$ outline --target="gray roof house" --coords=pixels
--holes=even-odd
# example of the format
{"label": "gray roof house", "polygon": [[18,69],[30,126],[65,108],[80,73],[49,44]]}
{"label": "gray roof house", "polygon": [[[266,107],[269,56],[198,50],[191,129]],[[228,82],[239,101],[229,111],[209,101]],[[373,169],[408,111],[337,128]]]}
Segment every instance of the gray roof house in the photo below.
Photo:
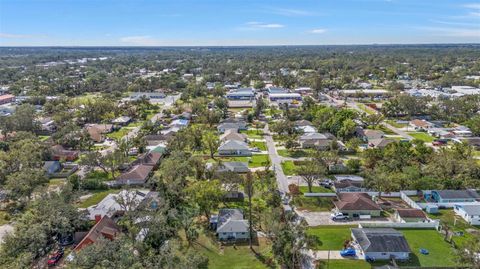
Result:
{"label": "gray roof house", "polygon": [[466,204],[460,205],[460,204],[454,206],[454,212],[458,215],[460,216],[466,221],[472,225],[480,225],[480,204]]}
{"label": "gray roof house", "polygon": [[332,134],[328,133],[319,133],[313,132],[315,133],[306,133],[299,137],[299,144],[300,144],[302,148],[316,148],[322,150],[330,148],[330,145],[334,137]]}
{"label": "gray roof house", "polygon": [[237,130],[237,132],[240,130],[246,130],[246,123],[242,121],[237,121],[239,122],[224,122],[218,125],[217,128],[218,132],[223,133],[230,129]]}
{"label": "gray roof house", "polygon": [[393,258],[400,260],[408,260],[411,250],[406,239],[401,232],[391,228],[352,228],[351,231],[352,238],[357,242],[361,251],[365,255],[365,259],[386,260]]}
{"label": "gray roof house", "polygon": [[247,142],[247,137],[245,134],[237,132],[237,129],[228,129],[226,130],[225,130],[224,134],[221,135],[220,138],[221,141],[234,140],[240,141]]}
{"label": "gray roof house", "polygon": [[[426,199],[430,198],[434,200],[435,202],[440,203],[454,203],[471,202],[475,202],[480,199],[480,195],[474,190],[434,190],[432,191],[431,192],[430,197],[425,197]],[[424,195],[428,196],[427,194]]]}
{"label": "gray roof house", "polygon": [[247,144],[243,142],[234,140],[229,140],[225,142],[218,148],[218,154],[224,156],[251,156],[252,154]]}
{"label": "gray roof house", "polygon": [[217,217],[216,228],[216,232],[219,240],[238,240],[236,239],[244,240],[249,238],[248,231],[249,228],[248,221],[243,218],[243,212],[239,209],[221,209]]}

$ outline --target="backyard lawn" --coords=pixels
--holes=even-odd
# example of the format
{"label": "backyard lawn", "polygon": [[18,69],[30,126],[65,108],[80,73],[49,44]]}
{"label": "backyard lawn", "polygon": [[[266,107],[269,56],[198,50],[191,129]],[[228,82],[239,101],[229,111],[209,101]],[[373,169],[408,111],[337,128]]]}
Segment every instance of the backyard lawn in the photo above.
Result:
{"label": "backyard lawn", "polygon": [[312,235],[316,237],[317,241],[314,245],[310,246],[312,249],[319,250],[339,250],[343,249],[344,241],[351,239],[351,232],[350,228],[354,228],[358,226],[354,225],[323,225],[325,226],[309,227],[306,232],[308,235]]}
{"label": "backyard lawn", "polygon": [[387,120],[386,122],[396,128],[402,128],[407,126],[407,124],[403,123],[399,123],[395,120]]}
{"label": "backyard lawn", "polygon": [[254,147],[255,147],[262,151],[267,151],[267,147],[265,142],[253,141],[249,143],[249,146],[253,148]]}
{"label": "backyard lawn", "polygon": [[422,140],[423,141],[427,143],[433,142],[435,138],[426,133],[422,132],[408,132],[409,135],[416,139]]}
{"label": "backyard lawn", "polygon": [[[456,255],[452,247],[448,243],[443,240],[443,236],[435,230],[417,229],[399,229],[404,235],[412,251],[411,258],[409,265],[427,267],[447,267],[456,265],[455,259]],[[428,249],[429,253],[427,256],[419,253],[420,248]]]}
{"label": "backyard lawn", "polygon": [[[258,258],[249,248],[248,243],[237,244],[235,248],[231,245],[225,246],[221,249],[217,241],[203,234],[201,234],[197,242],[193,244],[194,249],[207,257],[209,261],[207,268],[212,269],[230,268],[237,269],[247,269],[251,268],[255,269],[266,268],[270,268],[261,261],[262,258],[266,260],[272,256],[271,247],[264,238],[260,238],[258,244],[254,246],[255,251],[260,254]],[[277,268],[273,264],[271,268]]]}
{"label": "backyard lawn", "polygon": [[375,114],[375,111],[372,109],[368,107],[363,104],[357,104],[357,105],[361,110],[370,115],[373,114]]}
{"label": "backyard lawn", "polygon": [[113,193],[117,193],[121,190],[115,189],[110,189],[108,190],[103,190],[91,191],[93,192],[92,196],[91,196],[82,202],[77,206],[80,208],[86,208],[90,206],[98,204],[99,202],[105,198],[108,194]]}
{"label": "backyard lawn", "polygon": [[[312,192],[315,193],[332,193],[333,191],[333,190],[326,188],[322,186],[312,186]],[[302,193],[306,193],[309,192],[308,187],[309,186],[300,186],[299,189]]]}
{"label": "backyard lawn", "polygon": [[[456,216],[455,212],[451,209],[441,209],[438,214],[428,214],[429,217],[433,219],[439,219],[443,223],[447,224],[455,232],[463,232],[465,235],[454,235],[451,239],[458,245],[464,244],[475,237],[475,235],[468,231],[472,231],[477,233],[477,236],[480,236],[480,228],[470,225],[466,222],[460,217]],[[455,222],[455,218],[458,220]]]}

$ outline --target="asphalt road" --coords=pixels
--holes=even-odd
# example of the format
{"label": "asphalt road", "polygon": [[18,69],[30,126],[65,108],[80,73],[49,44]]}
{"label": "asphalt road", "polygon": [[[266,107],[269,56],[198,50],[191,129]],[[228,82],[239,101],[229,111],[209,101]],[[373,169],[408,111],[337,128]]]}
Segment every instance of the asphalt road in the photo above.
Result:
{"label": "asphalt road", "polygon": [[275,172],[277,183],[279,191],[286,193],[288,193],[288,183],[287,178],[283,172],[281,165],[282,158],[279,156],[276,150],[274,142],[271,134],[268,129],[268,124],[265,125],[264,132],[265,133],[264,137],[266,141],[269,156],[273,166],[273,168]]}

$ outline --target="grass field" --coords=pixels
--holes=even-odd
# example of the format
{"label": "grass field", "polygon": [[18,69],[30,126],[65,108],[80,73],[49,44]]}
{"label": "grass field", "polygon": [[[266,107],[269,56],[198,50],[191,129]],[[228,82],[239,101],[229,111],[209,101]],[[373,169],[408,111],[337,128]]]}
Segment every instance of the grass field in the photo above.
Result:
{"label": "grass field", "polygon": [[[317,193],[332,193],[333,191],[333,190],[325,188],[326,187],[318,186],[312,186],[312,192]],[[302,193],[306,193],[310,191],[308,191],[308,186],[300,186],[299,189]]]}
{"label": "grass field", "polygon": [[414,138],[417,139],[421,140],[427,143],[433,142],[435,138],[426,133],[422,132],[409,132],[408,134]]}
{"label": "grass field", "polygon": [[193,248],[200,253],[209,258],[208,267],[210,269],[221,269],[225,268],[240,269],[249,269],[278,268],[273,264],[269,267],[261,260],[269,260],[272,255],[271,250],[271,246],[267,243],[265,239],[261,238],[258,240],[258,244],[254,245],[254,250],[261,255],[257,256],[248,248],[248,243],[237,244],[234,248],[232,245],[225,246],[221,249],[217,241],[203,234],[199,238],[196,243],[193,244]]}
{"label": "grass field", "polygon": [[354,225],[324,225],[326,226],[309,227],[306,232],[308,235],[312,235],[316,237],[317,241],[314,245],[310,246],[312,249],[319,250],[339,250],[343,249],[344,241],[351,239],[351,232],[350,228],[354,228],[358,226]]}
{"label": "grass field", "polygon": [[386,122],[396,128],[402,128],[407,126],[407,124],[397,123],[397,121],[393,120],[387,120]]}
{"label": "grass field", "polygon": [[297,167],[294,163],[293,161],[283,161],[281,164],[284,174],[288,176],[292,175],[296,175],[296,171]]}
{"label": "grass field", "polygon": [[263,137],[263,130],[261,129],[249,129],[247,130],[243,130],[239,132],[246,134],[250,139],[262,139]]}
{"label": "grass field", "polygon": [[[410,264],[414,266],[431,267],[436,267],[434,266],[443,267],[452,266],[456,265],[455,259],[456,255],[452,247],[448,243],[444,241],[442,235],[435,230],[415,229],[402,229],[398,230],[403,233],[412,251]],[[419,253],[419,248],[424,248],[428,250],[430,254],[424,255]]]}
{"label": "grass field", "polygon": [[342,260],[332,260],[328,261],[324,260],[319,261],[319,269],[353,269],[351,268],[358,269],[372,269],[371,265],[367,262],[362,260],[351,260],[346,259]]}
{"label": "grass field", "polygon": [[4,211],[0,211],[0,225],[8,224],[10,221],[10,214],[8,212]]}
{"label": "grass field", "polygon": [[86,208],[90,206],[98,204],[99,202],[105,198],[108,194],[113,193],[117,193],[121,190],[115,189],[111,189],[109,190],[105,190],[93,191],[93,192],[92,196],[82,202],[77,206],[80,208]]}
{"label": "grass field", "polygon": [[211,159],[207,160],[207,162],[212,162],[220,160],[224,162],[233,161],[243,162],[247,162],[250,168],[263,167],[267,161],[268,160],[269,160],[268,154],[255,154],[250,157],[216,157],[216,159],[215,160]]}
{"label": "grass field", "polygon": [[[466,222],[461,218],[455,215],[455,212],[451,209],[441,209],[438,214],[429,214],[428,216],[433,219],[439,219],[443,223],[447,224],[455,232],[462,232],[465,234],[462,236],[455,235],[451,238],[456,244],[461,246],[467,242],[475,237],[475,235],[467,231],[467,229],[476,230],[479,237],[480,231],[479,227],[472,226]],[[458,220],[455,222],[455,218]]]}
{"label": "grass field", "polygon": [[333,206],[332,200],[331,198],[317,197],[306,197],[302,195],[298,195],[293,199],[292,203],[300,210],[304,210],[320,212],[331,211],[334,205]]}
{"label": "grass field", "polygon": [[311,150],[294,150],[280,149],[276,151],[280,156],[285,157],[296,158],[307,157],[312,153],[315,151]]}
{"label": "grass field", "polygon": [[267,151],[267,147],[265,142],[253,141],[249,143],[249,146],[253,148],[254,147],[255,147],[262,151]]}
{"label": "grass field", "polygon": [[373,114],[375,114],[375,111],[373,109],[369,108],[363,104],[357,104],[358,108],[359,108],[366,113],[370,115]]}
{"label": "grass field", "polygon": [[114,132],[107,134],[106,136],[112,139],[119,140],[125,136],[131,129],[123,128],[120,129]]}

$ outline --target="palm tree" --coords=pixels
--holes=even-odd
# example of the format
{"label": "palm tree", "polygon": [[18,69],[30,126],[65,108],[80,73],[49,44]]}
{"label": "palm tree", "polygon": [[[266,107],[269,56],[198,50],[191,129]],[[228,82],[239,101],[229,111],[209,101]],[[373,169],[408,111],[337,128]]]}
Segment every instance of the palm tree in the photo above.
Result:
{"label": "palm tree", "polygon": [[252,243],[253,239],[252,237],[253,233],[252,224],[252,198],[254,191],[254,184],[253,177],[251,172],[248,172],[244,180],[244,189],[246,194],[247,194],[249,202],[249,246],[252,251],[253,251]]}

